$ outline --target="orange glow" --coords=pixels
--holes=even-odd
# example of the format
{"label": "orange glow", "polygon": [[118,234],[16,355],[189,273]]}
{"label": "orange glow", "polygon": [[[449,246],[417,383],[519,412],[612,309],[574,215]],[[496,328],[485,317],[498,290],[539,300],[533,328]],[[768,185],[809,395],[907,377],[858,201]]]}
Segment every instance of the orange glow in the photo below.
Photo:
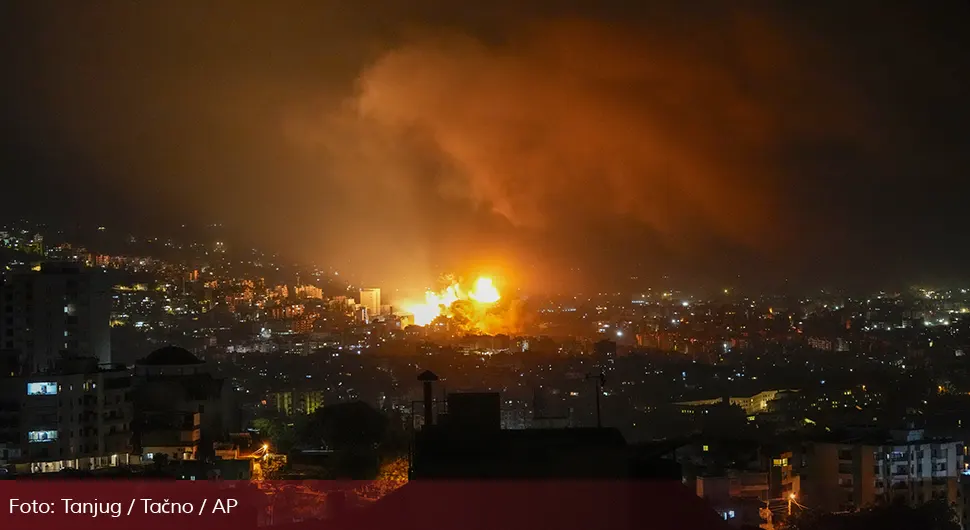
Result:
{"label": "orange glow", "polygon": [[479,277],[470,291],[463,290],[459,282],[455,282],[438,293],[430,290],[425,293],[425,299],[423,303],[416,303],[404,304],[406,311],[414,316],[414,324],[421,326],[428,325],[441,315],[450,316],[450,310],[457,301],[468,301],[474,304],[476,310],[482,310],[499,301],[501,297],[491,278],[485,277]]}
{"label": "orange glow", "polygon": [[500,295],[497,289],[494,285],[492,279],[484,277],[480,277],[476,282],[474,288],[470,294],[469,292],[469,298],[480,303],[494,303],[500,301]]}

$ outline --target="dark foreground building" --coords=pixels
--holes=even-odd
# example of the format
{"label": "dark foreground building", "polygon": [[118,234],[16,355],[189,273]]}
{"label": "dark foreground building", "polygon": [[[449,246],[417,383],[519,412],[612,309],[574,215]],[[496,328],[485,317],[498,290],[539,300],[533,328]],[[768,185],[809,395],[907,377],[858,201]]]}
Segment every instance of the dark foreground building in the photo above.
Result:
{"label": "dark foreground building", "polygon": [[[299,528],[324,528],[338,530],[370,530],[378,528],[456,530],[534,530],[547,528],[559,530],[620,529],[683,530],[729,528],[728,523],[704,501],[682,484],[680,469],[670,461],[639,456],[615,429],[562,429],[506,430],[500,429],[500,400],[496,394],[451,394],[444,413],[433,414],[433,404],[426,402],[424,427],[415,435],[409,483],[366,508],[338,512],[327,521],[294,525]],[[421,377],[427,386],[437,379],[428,372]]]}

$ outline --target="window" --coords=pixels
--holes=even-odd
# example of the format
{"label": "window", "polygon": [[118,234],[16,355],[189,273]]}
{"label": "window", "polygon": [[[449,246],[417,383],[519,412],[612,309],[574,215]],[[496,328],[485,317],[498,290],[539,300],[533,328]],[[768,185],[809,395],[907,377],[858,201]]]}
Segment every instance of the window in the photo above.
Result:
{"label": "window", "polygon": [[32,382],[27,384],[27,395],[31,396],[42,395],[56,395],[58,392],[58,386],[56,382]]}
{"label": "window", "polygon": [[42,431],[32,431],[28,432],[28,439],[29,443],[43,443],[55,441],[58,439],[58,432],[55,430],[46,430]]}

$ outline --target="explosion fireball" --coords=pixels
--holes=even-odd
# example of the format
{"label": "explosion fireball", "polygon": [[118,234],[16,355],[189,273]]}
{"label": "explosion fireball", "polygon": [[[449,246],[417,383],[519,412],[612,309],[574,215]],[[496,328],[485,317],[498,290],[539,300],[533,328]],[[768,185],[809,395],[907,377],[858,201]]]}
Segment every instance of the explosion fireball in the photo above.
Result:
{"label": "explosion fireball", "polygon": [[[426,291],[424,303],[405,305],[406,310],[414,316],[414,324],[421,326],[428,325],[440,316],[450,317],[459,312],[464,316],[484,314],[487,309],[499,301],[501,297],[491,278],[479,277],[473,285],[471,290],[463,290],[459,282],[454,281],[446,288],[439,292]],[[459,311],[461,306],[472,305],[465,310]]]}

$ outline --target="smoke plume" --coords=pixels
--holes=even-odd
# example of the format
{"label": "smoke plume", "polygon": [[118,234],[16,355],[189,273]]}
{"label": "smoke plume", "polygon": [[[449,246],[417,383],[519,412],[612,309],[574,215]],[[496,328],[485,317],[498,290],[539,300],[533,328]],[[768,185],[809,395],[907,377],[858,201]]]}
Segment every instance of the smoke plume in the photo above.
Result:
{"label": "smoke plume", "polygon": [[360,73],[355,95],[319,127],[328,132],[316,140],[341,156],[337,171],[349,179],[361,179],[378,205],[390,205],[404,232],[433,254],[459,253],[469,261],[505,250],[523,258],[516,266],[521,271],[538,256],[554,256],[543,271],[568,268],[565,256],[601,253],[615,260],[625,253],[609,246],[655,246],[657,252],[693,257],[704,245],[725,243],[762,251],[777,250],[786,219],[776,186],[781,168],[778,163],[793,142],[823,136],[851,138],[858,126],[841,105],[847,99],[830,85],[813,80],[817,92],[811,100],[795,97],[812,57],[754,18],[737,17],[703,35],[665,31],[640,32],[571,19],[525,27],[496,44],[456,34],[416,38],[385,53]]}

